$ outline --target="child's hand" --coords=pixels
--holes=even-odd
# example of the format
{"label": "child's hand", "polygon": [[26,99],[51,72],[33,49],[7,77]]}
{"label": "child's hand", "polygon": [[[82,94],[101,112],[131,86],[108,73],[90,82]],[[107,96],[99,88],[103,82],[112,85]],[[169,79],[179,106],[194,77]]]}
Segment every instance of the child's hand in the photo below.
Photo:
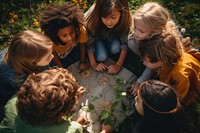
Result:
{"label": "child's hand", "polygon": [[112,133],[113,131],[113,129],[111,125],[108,125],[102,124],[102,131],[99,133]]}
{"label": "child's hand", "polygon": [[79,69],[82,70],[80,71],[87,70],[89,69],[89,65],[87,65],[87,64],[83,62],[84,63],[80,63],[79,65]]}
{"label": "child's hand", "polygon": [[132,85],[132,89],[131,87],[130,93],[135,97],[137,94],[137,92],[140,86],[140,83],[136,82],[133,84]]}
{"label": "child's hand", "polygon": [[112,64],[114,65],[110,65],[108,68],[107,73],[110,74],[116,74],[120,71],[122,67],[117,64]]}
{"label": "child's hand", "polygon": [[87,125],[88,124],[88,120],[85,118],[81,116],[75,121],[82,125]]}
{"label": "child's hand", "polygon": [[94,66],[94,64],[92,67],[94,70],[102,72],[107,70],[107,65],[106,65],[103,63],[99,63]]}

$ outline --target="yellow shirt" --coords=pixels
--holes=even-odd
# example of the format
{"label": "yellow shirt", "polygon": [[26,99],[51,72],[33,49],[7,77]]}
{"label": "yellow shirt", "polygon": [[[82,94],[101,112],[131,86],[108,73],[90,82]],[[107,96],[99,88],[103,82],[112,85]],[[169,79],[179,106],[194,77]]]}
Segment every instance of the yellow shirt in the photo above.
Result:
{"label": "yellow shirt", "polygon": [[175,66],[170,68],[171,67],[166,67],[161,69],[159,76],[160,74],[160,80],[174,87],[180,101],[186,103],[188,103],[193,97],[188,93],[192,92],[196,94],[198,92],[200,92],[200,62],[194,57],[191,54],[185,53],[184,52],[181,58]]}
{"label": "yellow shirt", "polygon": [[[70,53],[71,49],[74,49],[72,48],[76,45],[72,44],[74,45],[53,45],[53,50],[55,50],[56,51],[58,55],[65,54],[66,52]],[[80,37],[79,35],[78,43],[84,44],[85,43],[88,41],[88,37],[86,29],[83,25],[80,27]]]}

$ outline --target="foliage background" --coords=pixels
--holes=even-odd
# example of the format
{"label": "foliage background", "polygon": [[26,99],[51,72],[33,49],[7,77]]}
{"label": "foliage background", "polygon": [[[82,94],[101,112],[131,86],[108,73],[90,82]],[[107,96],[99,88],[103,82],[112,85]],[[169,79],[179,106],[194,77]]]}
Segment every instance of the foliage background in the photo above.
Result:
{"label": "foliage background", "polygon": [[[35,29],[40,30],[39,27],[38,22],[38,18],[40,11],[46,7],[48,3],[55,2],[59,2],[61,3],[67,1],[72,1],[80,5],[85,12],[87,10],[86,6],[90,7],[94,1],[95,0],[1,0],[0,5],[0,49],[8,44],[13,36],[13,35],[22,30],[27,29]],[[200,31],[199,33],[200,25],[200,12],[199,14],[200,8],[200,1],[198,0],[151,0],[153,1],[157,1],[168,9],[170,10],[171,16],[176,23],[178,25],[186,29],[185,37],[187,36],[191,37],[193,44],[196,48],[200,48]],[[141,4],[146,2],[150,0],[129,0],[131,7],[133,11],[138,8]]]}
{"label": "foliage background", "polygon": [[[44,9],[49,3],[56,2],[62,3],[68,1],[72,1],[75,3],[79,4],[84,11],[85,11],[92,5],[95,0],[1,0],[0,5],[0,50],[8,45],[12,38],[16,33],[25,29],[35,29],[39,31],[40,31],[38,20],[39,18],[40,11]],[[184,35],[185,37],[189,36],[190,37],[192,41],[192,45],[200,50],[200,12],[200,1],[198,0],[151,0],[158,2],[169,10],[171,16],[176,23],[180,28],[184,28],[186,29],[186,33]],[[142,4],[150,0],[129,0],[131,8],[133,12]],[[128,120],[123,123],[122,124],[120,128],[125,130],[126,126],[130,124],[130,120],[132,123],[135,119],[128,118]],[[200,112],[200,101],[196,106],[197,113]],[[200,130],[200,117],[198,117],[198,123],[197,123]],[[125,129],[124,127],[125,124]]]}

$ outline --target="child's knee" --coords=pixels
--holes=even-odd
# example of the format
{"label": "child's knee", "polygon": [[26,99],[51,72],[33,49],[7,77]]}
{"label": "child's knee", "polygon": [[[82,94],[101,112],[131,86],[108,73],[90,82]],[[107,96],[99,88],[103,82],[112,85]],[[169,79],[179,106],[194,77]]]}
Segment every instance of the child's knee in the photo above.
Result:
{"label": "child's knee", "polygon": [[96,56],[96,60],[99,62],[105,61],[107,59],[108,55],[106,54],[100,54]]}
{"label": "child's knee", "polygon": [[96,41],[95,44],[95,57],[97,61],[101,62],[106,60],[108,56],[107,50],[106,49],[103,43],[104,42],[98,41]]}
{"label": "child's knee", "polygon": [[116,54],[120,52],[120,44],[119,40],[113,40],[110,45],[110,50],[108,51],[112,54]]}

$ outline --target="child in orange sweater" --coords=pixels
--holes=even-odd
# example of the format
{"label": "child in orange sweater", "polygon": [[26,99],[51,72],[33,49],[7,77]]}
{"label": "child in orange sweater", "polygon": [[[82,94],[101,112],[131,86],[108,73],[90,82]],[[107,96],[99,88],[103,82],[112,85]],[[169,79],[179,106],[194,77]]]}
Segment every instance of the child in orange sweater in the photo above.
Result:
{"label": "child in orange sweater", "polygon": [[143,60],[143,64],[148,67],[153,69],[157,69],[158,75],[159,73],[160,80],[172,86],[175,90],[181,103],[187,106],[194,102],[196,98],[197,93],[199,93],[200,89],[200,63],[198,59],[193,56],[193,55],[183,51],[182,45],[180,39],[173,34],[171,33],[163,33],[162,35],[158,35],[148,40],[141,41],[139,45],[139,48],[141,56]]}

